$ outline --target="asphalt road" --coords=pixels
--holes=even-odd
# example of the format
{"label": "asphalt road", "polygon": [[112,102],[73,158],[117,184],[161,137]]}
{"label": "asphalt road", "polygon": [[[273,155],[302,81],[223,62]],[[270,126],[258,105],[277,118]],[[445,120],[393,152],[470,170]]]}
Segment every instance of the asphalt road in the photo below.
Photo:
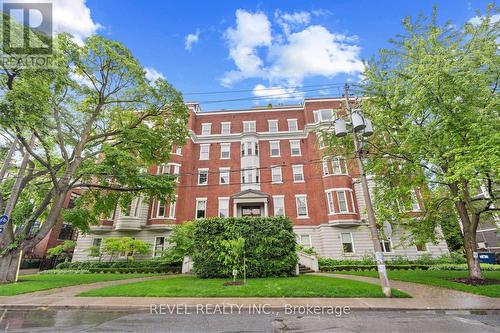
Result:
{"label": "asphalt road", "polygon": [[170,314],[91,311],[55,310],[36,310],[24,311],[14,310],[4,311],[0,310],[0,331],[5,332],[144,332],[343,332],[424,332],[428,333],[435,332],[500,332],[500,312],[484,312],[452,311],[445,312],[429,311],[358,311],[338,316],[334,314],[307,315],[278,313],[264,314],[250,314],[246,311],[229,314],[181,314]]}

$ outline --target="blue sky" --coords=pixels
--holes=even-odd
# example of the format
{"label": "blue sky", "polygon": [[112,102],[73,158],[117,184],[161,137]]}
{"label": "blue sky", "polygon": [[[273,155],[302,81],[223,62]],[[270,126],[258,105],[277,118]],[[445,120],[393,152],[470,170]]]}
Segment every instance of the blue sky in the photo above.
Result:
{"label": "blue sky", "polygon": [[[253,98],[257,100],[244,100],[221,103],[202,103],[203,110],[240,107],[250,107],[260,104],[298,102],[305,96],[339,95],[337,85],[349,81],[357,81],[362,67],[361,60],[369,58],[380,48],[389,46],[387,40],[402,31],[401,20],[408,15],[414,17],[421,13],[430,14],[433,4],[438,4],[440,21],[452,20],[454,24],[461,24],[475,16],[475,9],[485,10],[488,1],[358,1],[163,1],[87,0],[74,10],[84,11],[84,20],[75,19],[83,37],[87,34],[85,24],[90,25],[91,31],[124,43],[152,74],[162,75],[177,88],[186,94],[184,99],[204,102],[223,99]],[[249,90],[239,93],[192,95],[186,93],[222,91],[231,92],[237,90]],[[54,0],[74,6],[82,0]],[[273,100],[263,98],[263,94],[276,95]],[[190,43],[187,47],[186,40],[189,35]],[[330,87],[319,87],[327,83]],[[303,95],[296,92],[306,90]]]}

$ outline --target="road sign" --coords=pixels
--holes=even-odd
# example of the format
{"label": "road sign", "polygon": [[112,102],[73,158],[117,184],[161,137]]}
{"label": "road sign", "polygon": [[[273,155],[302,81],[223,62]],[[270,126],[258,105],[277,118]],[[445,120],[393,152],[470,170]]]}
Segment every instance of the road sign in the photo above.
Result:
{"label": "road sign", "polygon": [[8,215],[3,215],[1,216],[0,217],[0,225],[3,225],[7,223],[9,219]]}

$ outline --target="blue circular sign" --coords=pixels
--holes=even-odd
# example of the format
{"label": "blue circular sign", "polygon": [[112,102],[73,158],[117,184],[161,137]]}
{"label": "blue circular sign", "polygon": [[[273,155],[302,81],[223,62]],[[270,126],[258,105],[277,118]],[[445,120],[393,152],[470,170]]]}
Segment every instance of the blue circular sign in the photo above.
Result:
{"label": "blue circular sign", "polygon": [[0,215],[0,225],[3,225],[7,223],[9,219],[10,218],[6,215],[2,215],[1,217]]}

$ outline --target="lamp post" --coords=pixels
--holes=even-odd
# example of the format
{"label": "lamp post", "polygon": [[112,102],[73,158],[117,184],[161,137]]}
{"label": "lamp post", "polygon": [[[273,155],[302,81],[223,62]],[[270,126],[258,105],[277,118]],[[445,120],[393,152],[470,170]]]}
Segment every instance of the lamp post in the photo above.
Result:
{"label": "lamp post", "polygon": [[[364,165],[362,158],[362,145],[358,139],[358,134],[367,137],[373,134],[373,129],[371,121],[363,115],[360,109],[352,109],[349,102],[349,87],[346,83],[344,90],[346,108],[349,114],[351,129],[355,150],[355,156],[360,174],[360,178],[367,212],[369,228],[375,253],[375,258],[377,265],[381,287],[383,292],[386,297],[391,297],[391,290],[384,261],[384,258],[379,238],[376,220],[369,191],[368,183],[365,172]],[[342,137],[348,134],[347,125],[344,119],[339,118],[333,121],[334,130],[337,137]]]}

